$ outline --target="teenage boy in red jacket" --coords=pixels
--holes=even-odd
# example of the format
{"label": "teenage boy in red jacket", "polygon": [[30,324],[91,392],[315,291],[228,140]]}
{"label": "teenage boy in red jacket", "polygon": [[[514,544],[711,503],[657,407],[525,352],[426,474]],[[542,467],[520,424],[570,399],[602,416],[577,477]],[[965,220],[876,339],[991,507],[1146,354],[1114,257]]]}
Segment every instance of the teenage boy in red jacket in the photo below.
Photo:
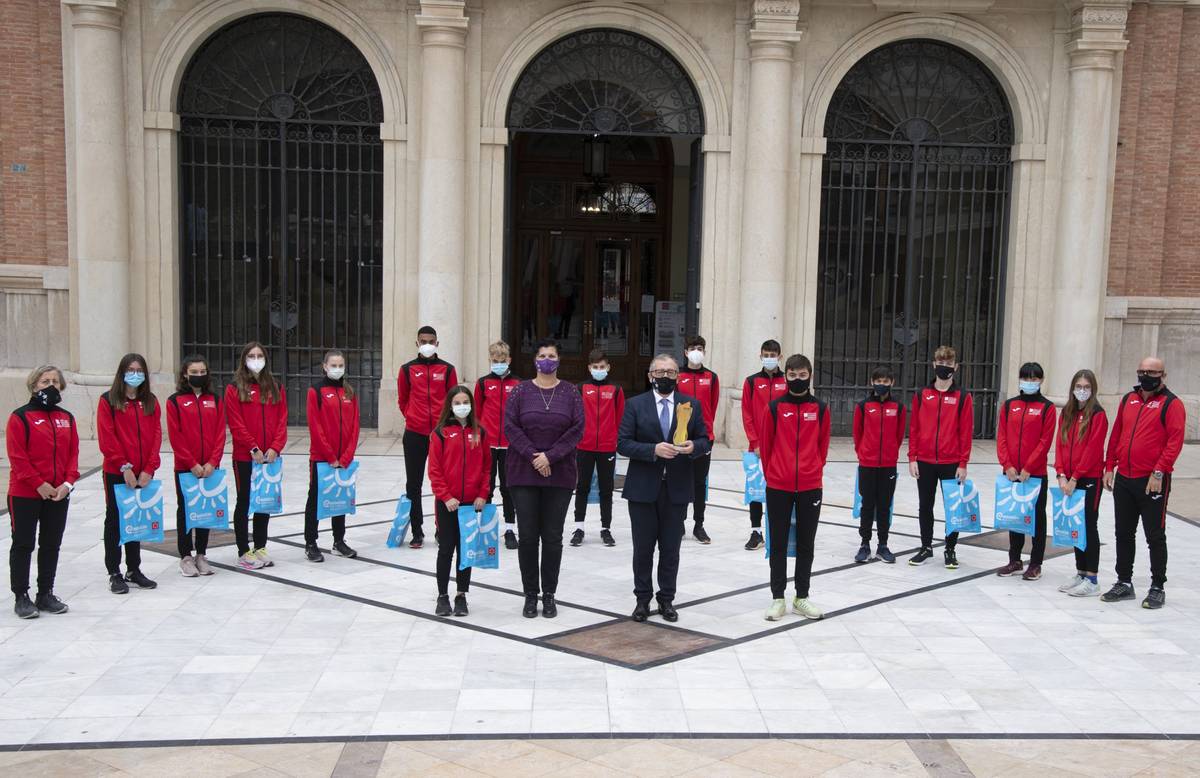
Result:
{"label": "teenage boy in red jacket", "polygon": [[[933,507],[941,480],[955,479],[961,483],[967,478],[967,468],[971,454],[974,417],[972,396],[955,383],[954,377],[958,367],[956,350],[948,346],[939,346],[933,359],[934,381],[914,394],[911,413],[908,455],[910,475],[917,480],[919,499],[919,518],[922,548],[909,560],[909,565],[921,565],[933,556],[932,548],[934,519]],[[957,569],[956,547],[958,532],[946,537],[944,556],[945,568]]]}
{"label": "teenage boy in red jacket", "polygon": [[[709,435],[710,447],[715,440],[715,419],[720,396],[720,386],[717,374],[704,366],[706,351],[706,340],[699,335],[690,335],[685,342],[686,365],[680,369],[677,385],[678,391],[696,398],[700,403]],[[707,491],[707,481],[711,464],[711,450],[693,461],[693,470],[695,481],[695,495],[693,503],[694,539],[703,544],[710,544],[711,539],[703,527],[705,514]]]}
{"label": "teenage boy in red jacket", "polygon": [[498,477],[499,481],[505,527],[504,539],[507,550],[516,550],[518,546],[516,527],[515,508],[507,484],[506,456],[508,443],[503,427],[504,415],[510,395],[521,380],[511,372],[511,349],[503,339],[489,345],[490,372],[477,380],[474,392],[474,407],[479,418],[479,424],[485,430],[491,449],[490,453],[489,500],[494,493]]}
{"label": "teenage boy in red jacket", "polygon": [[[753,453],[758,451],[758,419],[766,410],[770,402],[787,394],[787,382],[779,363],[782,350],[778,341],[771,339],[763,342],[760,348],[762,370],[747,377],[744,381],[742,390],[741,407],[743,426],[748,442],[748,450]],[[763,548],[764,541],[761,533],[763,504],[753,501],[750,505],[751,534],[744,547],[747,551]]]}
{"label": "teenage boy in red jacket", "polygon": [[601,518],[601,539],[606,547],[616,545],[611,531],[617,437],[618,428],[624,411],[625,399],[622,388],[608,381],[611,365],[601,349],[594,349],[589,353],[588,366],[591,380],[581,383],[579,389],[583,404],[585,420],[585,429],[576,454],[578,473],[574,511],[576,527],[569,543],[573,546],[581,545],[585,536],[583,525],[585,520],[593,470],[597,473]]}
{"label": "teenage boy in red jacket", "polygon": [[897,465],[900,446],[905,436],[906,410],[902,403],[892,396],[893,374],[888,367],[877,367],[872,373],[872,392],[855,406],[852,430],[855,451],[858,461],[858,487],[861,497],[860,532],[862,543],[855,557],[855,563],[865,563],[871,558],[870,545],[873,524],[877,529],[878,541],[876,557],[889,564],[895,563],[895,557],[888,547],[888,539],[897,474]]}

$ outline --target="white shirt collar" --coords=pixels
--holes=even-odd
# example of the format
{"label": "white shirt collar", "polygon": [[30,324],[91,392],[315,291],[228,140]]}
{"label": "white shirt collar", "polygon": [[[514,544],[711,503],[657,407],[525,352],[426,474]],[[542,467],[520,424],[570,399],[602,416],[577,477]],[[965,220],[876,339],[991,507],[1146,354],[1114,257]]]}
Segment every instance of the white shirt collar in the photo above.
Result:
{"label": "white shirt collar", "polygon": [[670,395],[665,396],[661,395],[656,391],[654,391],[656,406],[661,406],[662,400],[667,400],[672,407],[675,403],[675,394],[674,390]]}

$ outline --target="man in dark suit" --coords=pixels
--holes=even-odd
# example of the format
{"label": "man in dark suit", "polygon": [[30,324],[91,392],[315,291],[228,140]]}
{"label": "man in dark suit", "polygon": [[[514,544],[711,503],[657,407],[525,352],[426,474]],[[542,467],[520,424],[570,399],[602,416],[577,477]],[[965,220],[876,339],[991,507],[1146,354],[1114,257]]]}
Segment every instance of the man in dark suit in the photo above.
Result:
{"label": "man in dark suit", "polygon": [[[645,622],[650,614],[649,603],[654,594],[652,572],[656,543],[659,551],[657,598],[661,615],[669,622],[678,621],[678,614],[673,606],[686,508],[694,497],[693,460],[709,452],[710,444],[701,407],[697,399],[675,392],[678,369],[676,361],[668,355],[659,355],[652,361],[648,374],[653,389],[628,400],[618,431],[618,452],[630,460],[623,490],[631,518],[634,581],[637,604],[631,618],[638,622]],[[676,429],[684,416],[686,420],[686,440],[675,446]]]}

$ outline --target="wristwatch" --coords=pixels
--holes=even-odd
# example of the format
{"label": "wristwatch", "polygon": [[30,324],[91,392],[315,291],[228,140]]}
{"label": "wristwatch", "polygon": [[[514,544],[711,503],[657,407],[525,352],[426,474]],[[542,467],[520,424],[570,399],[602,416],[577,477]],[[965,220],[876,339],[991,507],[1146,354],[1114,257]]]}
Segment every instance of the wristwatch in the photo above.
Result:
{"label": "wristwatch", "polygon": [[1150,475],[1156,479],[1161,480],[1164,478],[1165,474],[1162,470],[1154,470]]}

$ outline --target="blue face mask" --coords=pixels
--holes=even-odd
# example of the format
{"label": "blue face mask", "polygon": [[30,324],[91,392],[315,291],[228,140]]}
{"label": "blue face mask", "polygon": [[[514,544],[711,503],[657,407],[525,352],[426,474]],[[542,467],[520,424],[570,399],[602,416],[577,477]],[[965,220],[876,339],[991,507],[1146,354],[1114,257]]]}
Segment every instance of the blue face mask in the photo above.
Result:
{"label": "blue face mask", "polygon": [[128,371],[124,373],[123,380],[125,384],[133,388],[136,388],[143,384],[146,378],[143,372]]}
{"label": "blue face mask", "polygon": [[491,372],[497,376],[503,376],[509,371],[509,363],[491,363]]}
{"label": "blue face mask", "polygon": [[603,381],[607,378],[609,371],[605,369],[591,369],[590,373],[594,380],[599,382]]}
{"label": "blue face mask", "polygon": [[1032,395],[1038,393],[1041,387],[1041,383],[1036,381],[1019,381],[1019,389],[1022,394]]}

